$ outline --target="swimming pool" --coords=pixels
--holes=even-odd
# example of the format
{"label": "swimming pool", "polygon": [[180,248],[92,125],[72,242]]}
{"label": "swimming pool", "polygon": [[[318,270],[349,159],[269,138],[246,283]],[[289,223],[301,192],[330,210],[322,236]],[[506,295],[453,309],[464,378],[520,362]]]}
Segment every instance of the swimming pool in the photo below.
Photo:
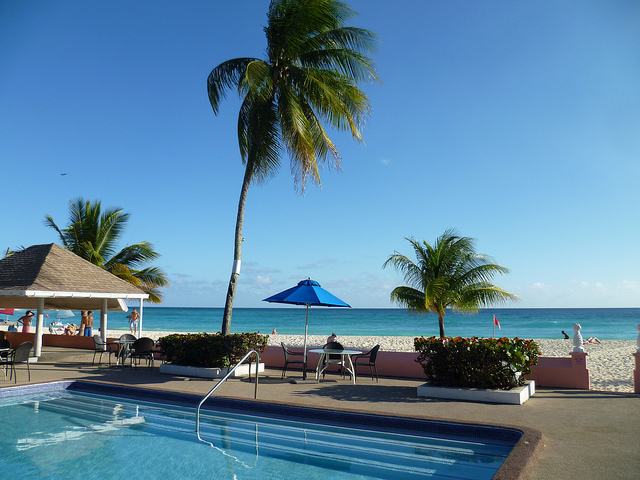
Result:
{"label": "swimming pool", "polygon": [[0,390],[0,471],[9,472],[16,478],[38,478],[43,477],[73,479],[110,478],[205,479],[397,479],[447,478],[452,479],[491,479],[522,434],[519,430],[338,412],[244,401],[217,399],[207,403],[201,412],[200,436],[212,444],[199,442],[195,433],[195,396],[83,382],[58,382]]}

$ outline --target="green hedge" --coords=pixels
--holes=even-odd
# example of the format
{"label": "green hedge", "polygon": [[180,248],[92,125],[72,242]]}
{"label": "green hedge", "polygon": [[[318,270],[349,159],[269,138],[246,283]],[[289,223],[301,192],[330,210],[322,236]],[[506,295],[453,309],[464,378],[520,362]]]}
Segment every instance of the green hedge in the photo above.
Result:
{"label": "green hedge", "polygon": [[262,335],[258,333],[250,333],[232,334],[224,336],[219,333],[215,334],[202,333],[198,334],[174,334],[160,338],[158,344],[168,362],[179,365],[210,368],[215,367],[225,367],[236,364],[246,353],[252,349],[262,353],[267,345],[268,335]]}
{"label": "green hedge", "polygon": [[515,338],[460,338],[421,337],[414,340],[415,350],[420,353],[416,361],[421,364],[429,381],[434,385],[473,388],[502,389],[507,390],[524,384],[526,375],[531,374],[531,367],[537,363],[540,352],[538,346],[534,341]]}

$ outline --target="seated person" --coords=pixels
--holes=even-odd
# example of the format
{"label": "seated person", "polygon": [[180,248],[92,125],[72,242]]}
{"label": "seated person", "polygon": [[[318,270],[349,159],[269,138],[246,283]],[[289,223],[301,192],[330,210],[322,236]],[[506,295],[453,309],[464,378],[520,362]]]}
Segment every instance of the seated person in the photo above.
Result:
{"label": "seated person", "polygon": [[67,324],[65,327],[65,335],[76,335],[78,330],[78,327],[74,324]]}

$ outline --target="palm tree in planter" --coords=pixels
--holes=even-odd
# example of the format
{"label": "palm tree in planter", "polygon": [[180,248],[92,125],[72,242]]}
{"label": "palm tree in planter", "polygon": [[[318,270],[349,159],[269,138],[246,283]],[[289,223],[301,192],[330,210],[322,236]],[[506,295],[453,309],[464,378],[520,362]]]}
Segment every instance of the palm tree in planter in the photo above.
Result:
{"label": "palm tree in planter", "polygon": [[249,184],[264,181],[278,173],[281,153],[286,150],[291,160],[291,169],[296,185],[303,193],[307,178],[320,185],[319,166],[329,157],[333,166],[340,169],[340,154],[323,127],[323,122],[338,130],[349,131],[355,140],[362,141],[360,128],[370,111],[369,100],[357,85],[362,80],[377,79],[372,61],[366,54],[373,51],[375,35],[364,29],[346,26],[346,22],[355,13],[343,3],[335,0],[271,0],[267,16],[268,22],[264,29],[267,40],[266,58],[237,58],[223,62],[211,71],[207,83],[209,100],[216,115],[227,90],[236,89],[242,100],[238,121],[238,142],[245,171],[238,205],[234,249],[234,261],[226,299],[221,331],[225,335],[229,334],[234,296],[240,270],[243,221]]}
{"label": "palm tree in planter", "polygon": [[398,286],[391,293],[391,300],[417,313],[435,312],[438,316],[440,337],[445,337],[444,320],[446,309],[452,308],[458,311],[475,313],[482,307],[520,300],[517,296],[509,293],[491,283],[494,275],[509,273],[508,269],[492,262],[491,258],[475,252],[473,238],[457,236],[453,230],[448,230],[431,245],[424,241],[407,238],[415,251],[416,263],[407,257],[396,252],[385,261],[383,267],[392,266],[403,274],[407,286]]}

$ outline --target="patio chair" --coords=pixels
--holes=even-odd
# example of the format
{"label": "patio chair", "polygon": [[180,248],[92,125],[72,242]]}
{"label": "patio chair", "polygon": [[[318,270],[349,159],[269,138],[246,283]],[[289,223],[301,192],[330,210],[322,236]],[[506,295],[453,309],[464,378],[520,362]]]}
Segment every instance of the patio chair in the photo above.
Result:
{"label": "patio chair", "polygon": [[351,357],[354,368],[357,378],[357,370],[358,366],[369,366],[371,374],[372,382],[373,380],[375,371],[375,378],[378,383],[378,375],[376,365],[377,356],[380,346],[381,345],[377,345],[369,351],[361,354],[356,354]]}
{"label": "patio chair", "polygon": [[[325,356],[322,367],[322,373],[324,379],[326,372],[326,368],[330,365],[339,365],[338,373],[344,376],[344,371],[348,369],[346,369],[343,363],[343,356],[339,354],[329,354]],[[323,346],[323,349],[340,350],[344,350],[344,347],[338,342],[329,342]]]}
{"label": "patio chair", "polygon": [[129,352],[129,356],[131,359],[131,365],[133,365],[135,359],[147,359],[147,366],[153,366],[154,360],[154,352],[153,350],[155,343],[151,338],[143,337],[136,340],[131,347]]}
{"label": "patio chair", "polygon": [[[10,341],[4,338],[0,338],[0,348],[5,349],[10,349],[11,345]],[[5,358],[7,357],[9,352],[5,351],[6,352],[0,352],[0,358]]]}
{"label": "patio chair", "polygon": [[0,363],[2,364],[2,368],[6,379],[6,365],[4,362],[8,357],[11,348],[11,344],[8,340],[4,338],[0,338],[0,347],[1,349],[5,349],[7,350],[0,351]]}
{"label": "patio chair", "polygon": [[[11,367],[10,379],[14,377],[14,383],[17,383],[17,373],[15,367],[16,363],[26,363],[28,372],[28,379],[30,383],[30,373],[29,360],[30,352],[33,346],[32,342],[27,341],[20,344],[14,349],[10,351],[6,359],[2,360],[4,367]],[[6,370],[5,372],[5,379],[6,377]]]}
{"label": "patio chair", "polygon": [[[286,372],[289,364],[300,364],[304,366],[304,352],[299,352],[290,350],[287,346],[285,346],[284,342],[280,342],[283,349],[284,357],[284,365],[281,377],[283,380],[286,376]],[[301,360],[292,360],[291,357],[301,357]]]}
{"label": "patio chair", "polygon": [[94,353],[92,363],[92,365],[95,365],[95,358],[97,354],[100,354],[98,363],[100,364],[103,353],[107,353],[109,360],[109,365],[111,365],[111,355],[117,351],[110,348],[117,345],[116,344],[105,342],[99,334],[95,334],[97,335],[93,335],[94,345]]}

